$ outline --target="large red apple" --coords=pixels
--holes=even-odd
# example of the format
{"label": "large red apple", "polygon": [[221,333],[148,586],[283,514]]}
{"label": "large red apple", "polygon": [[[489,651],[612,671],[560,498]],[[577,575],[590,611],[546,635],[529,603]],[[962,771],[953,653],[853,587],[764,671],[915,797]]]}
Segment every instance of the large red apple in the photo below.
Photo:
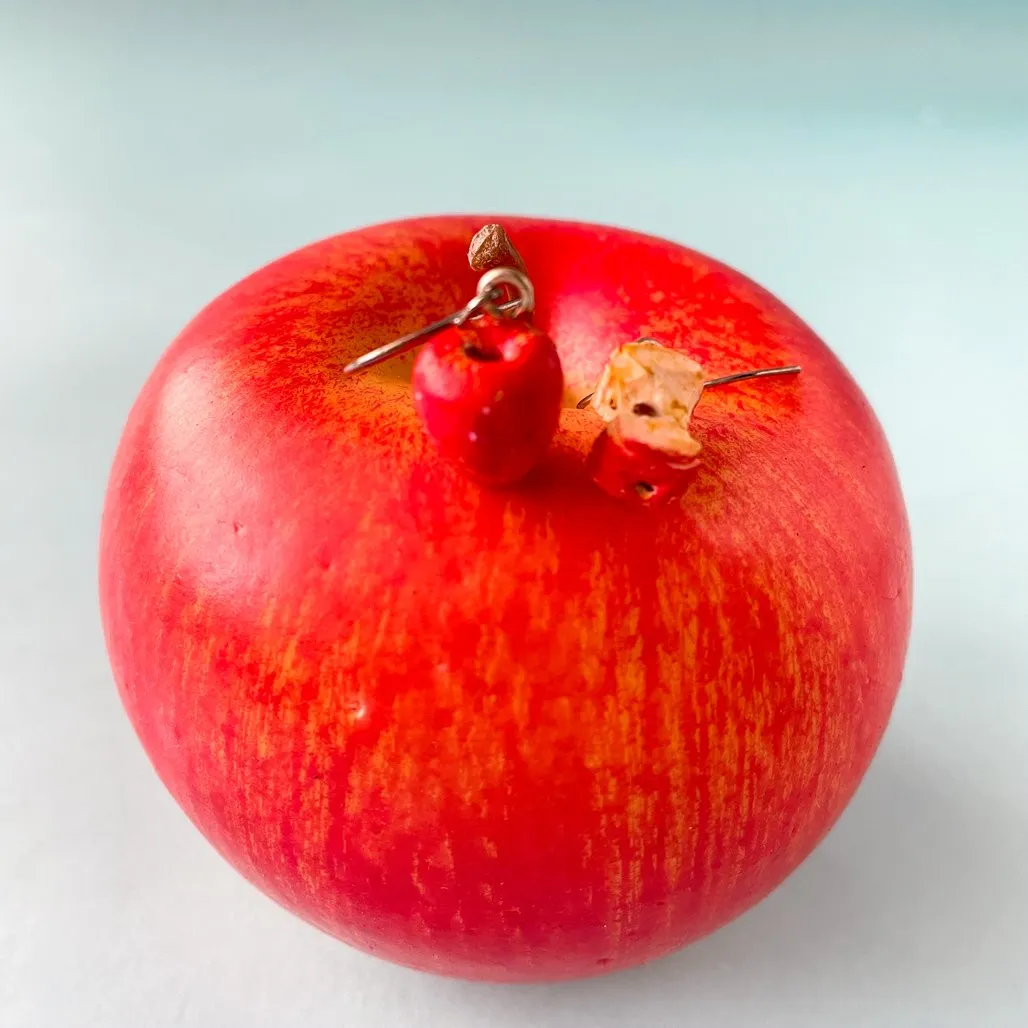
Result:
{"label": "large red apple", "polygon": [[[486,217],[439,217],[366,228],[301,249],[254,274],[206,307],[166,352],[133,408],[113,469],[102,530],[101,591],[106,636],[122,700],[158,773],[192,820],[243,874],[289,909],[352,944],[414,967],[478,979],[533,980],[589,975],[658,957],[726,923],[774,888],[816,845],[849,801],[881,738],[899,685],[911,618],[911,567],[907,521],[890,452],[872,410],[838,360],[796,316],[751,281],[711,259],[663,240],[595,225],[511,218],[505,222],[537,288],[535,324],[555,339],[566,378],[566,407],[550,459],[519,487],[496,492],[475,482],[439,454],[420,429],[409,386],[412,355],[346,378],[348,360],[462,306],[475,292],[466,247]],[[603,423],[573,404],[592,389],[613,349],[643,335],[687,351],[712,374],[798,362],[802,375],[707,391],[692,422],[704,459],[686,495],[654,511],[608,497],[590,481],[585,459]]]}

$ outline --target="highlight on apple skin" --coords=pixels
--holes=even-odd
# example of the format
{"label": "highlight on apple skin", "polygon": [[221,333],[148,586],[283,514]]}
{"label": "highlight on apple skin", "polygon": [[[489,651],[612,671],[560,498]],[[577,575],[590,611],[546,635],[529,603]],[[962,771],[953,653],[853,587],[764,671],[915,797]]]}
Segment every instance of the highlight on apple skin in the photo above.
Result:
{"label": "highlight on apple skin", "polygon": [[[901,679],[911,616],[911,551],[905,509],[887,442],[867,401],[835,356],[794,313],[746,277],[688,248],[625,230],[553,220],[459,216],[391,222],[323,240],[271,263],[213,300],[165,352],[131,411],[113,466],[103,518],[100,560],[101,610],[113,672],[126,710],[160,778],[197,827],[246,878],[291,911],[352,945],[415,968],[474,979],[535,982],[605,973],[665,955],[727,923],[771,891],[809,854],[844,810],[880,743]],[[543,463],[513,488],[493,489],[465,473],[424,433],[411,395],[412,354],[351,377],[341,370],[354,357],[459,308],[475,290],[467,243],[485,222],[502,220],[537,289],[533,324],[554,341],[565,380],[559,427]],[[710,391],[691,421],[704,453],[683,495],[651,509],[608,496],[591,481],[587,458],[602,426],[594,412],[576,409],[619,344],[646,337],[686,352],[712,374],[797,363],[803,375]]]}

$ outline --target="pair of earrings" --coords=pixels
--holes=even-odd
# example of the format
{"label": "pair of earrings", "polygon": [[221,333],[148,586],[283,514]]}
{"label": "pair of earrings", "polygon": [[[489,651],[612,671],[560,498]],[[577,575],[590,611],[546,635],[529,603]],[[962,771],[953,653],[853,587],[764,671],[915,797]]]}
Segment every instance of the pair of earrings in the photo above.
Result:
{"label": "pair of earrings", "polygon": [[[346,373],[359,372],[426,342],[415,363],[412,382],[415,407],[426,431],[442,453],[460,464],[475,478],[490,486],[514,485],[543,460],[558,426],[564,389],[560,360],[553,340],[527,320],[535,306],[534,285],[522,269],[501,266],[485,273],[479,280],[475,296],[457,312],[357,358],[344,369]],[[797,366],[760,369],[708,379],[698,363],[650,338],[622,345],[611,357],[595,390],[578,403],[578,408],[591,407],[605,423],[588,456],[588,469],[596,485],[612,496],[649,504],[681,494],[698,465],[701,445],[688,431],[692,413],[706,389],[748,379],[800,372]]]}

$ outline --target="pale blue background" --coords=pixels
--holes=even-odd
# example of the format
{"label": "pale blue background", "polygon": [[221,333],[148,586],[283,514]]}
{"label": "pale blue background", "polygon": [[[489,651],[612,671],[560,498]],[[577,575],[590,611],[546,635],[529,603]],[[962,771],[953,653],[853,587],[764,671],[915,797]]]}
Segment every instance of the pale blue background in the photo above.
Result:
{"label": "pale blue background", "polygon": [[[7,1028],[267,1028],[367,1026],[661,1026],[1011,1028],[1028,1024],[1028,645],[1025,592],[1028,413],[1028,3],[985,3],[567,3],[188,3],[0,3],[0,1024]],[[759,908],[693,950],[633,973],[571,986],[507,989],[434,980],[357,955],[279,911],[219,860],[157,784],[118,706],[99,636],[94,596],[95,537],[105,475],[127,407],[163,346],[202,304],[245,272],[286,250],[333,231],[407,214],[486,208],[603,220],[675,237],[739,266],[784,297],[845,359],[875,404],[896,449],[916,540],[917,611],[906,685],[880,756],[839,828],[793,878]]]}

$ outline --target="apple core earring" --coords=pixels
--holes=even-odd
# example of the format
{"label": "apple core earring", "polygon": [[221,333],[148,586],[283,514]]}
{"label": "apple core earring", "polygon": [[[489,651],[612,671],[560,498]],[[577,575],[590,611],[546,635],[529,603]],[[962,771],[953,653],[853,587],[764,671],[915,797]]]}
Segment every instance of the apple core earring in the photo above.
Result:
{"label": "apple core earring", "polygon": [[[534,308],[534,288],[526,273],[515,268],[503,267],[486,272],[480,279],[474,296],[463,308],[427,326],[357,358],[344,369],[346,373],[358,372],[425,342],[414,366],[412,383],[415,407],[426,431],[441,453],[463,467],[472,477],[490,486],[508,486],[520,480],[543,460],[558,426],[564,386],[560,360],[551,338],[524,319]],[[507,287],[515,292],[515,299],[500,303]]]}
{"label": "apple core earring", "polygon": [[797,365],[738,372],[709,380],[701,366],[682,352],[666,347],[652,339],[641,339],[620,347],[610,358],[595,391],[578,402],[577,408],[591,407],[603,420],[606,426],[593,445],[588,458],[588,468],[595,483],[609,495],[653,505],[682,493],[700,464],[701,443],[690,434],[690,421],[695,408],[707,389],[749,379],[800,373]]}

